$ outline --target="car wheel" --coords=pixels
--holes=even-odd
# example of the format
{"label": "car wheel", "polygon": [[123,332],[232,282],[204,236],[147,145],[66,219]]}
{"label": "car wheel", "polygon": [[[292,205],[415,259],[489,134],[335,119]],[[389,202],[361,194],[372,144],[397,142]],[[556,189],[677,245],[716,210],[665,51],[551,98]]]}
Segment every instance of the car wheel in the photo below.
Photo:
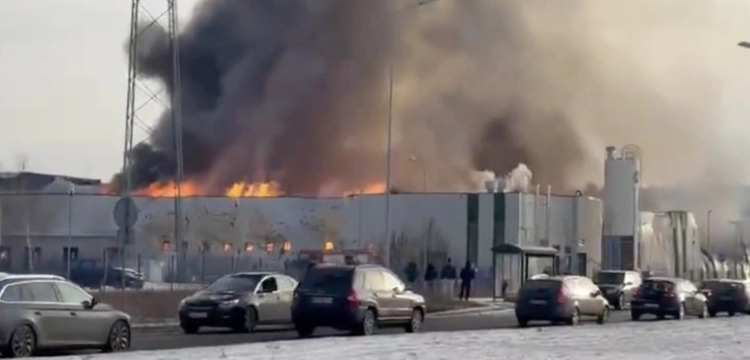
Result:
{"label": "car wheel", "polygon": [[708,307],[706,303],[703,303],[701,313],[699,314],[699,318],[704,319],[710,316],[708,309]]}
{"label": "car wheel", "polygon": [[422,324],[424,320],[424,315],[421,309],[413,309],[410,320],[405,329],[407,333],[415,333],[420,331]]}
{"label": "car wheel", "polygon": [[600,324],[604,324],[608,321],[609,315],[609,311],[610,313],[609,307],[605,306],[601,315],[597,317],[597,323]]}
{"label": "car wheel", "polygon": [[371,335],[374,333],[377,326],[377,318],[375,312],[371,309],[367,309],[364,314],[361,323],[354,328],[352,332],[354,335],[367,336]]}
{"label": "car wheel", "polygon": [[255,308],[250,307],[242,311],[242,315],[235,329],[236,332],[246,333],[250,333],[254,332],[257,325],[257,321],[258,317]]}
{"label": "car wheel", "polygon": [[665,314],[663,313],[658,313],[660,314],[656,314],[657,319],[660,320],[664,320],[665,318]]}
{"label": "car wheel", "polygon": [[105,345],[104,352],[116,352],[125,351],[129,349],[131,344],[131,334],[130,327],[125,321],[119,320],[114,323],[110,330],[108,338],[108,343]]}
{"label": "car wheel", "polygon": [[642,314],[639,312],[635,311],[631,311],[631,320],[634,321],[639,321],[641,317]]}
{"label": "car wheel", "polygon": [[21,325],[14,329],[9,340],[7,355],[14,358],[29,357],[33,355],[36,349],[36,336],[32,328],[27,325]]}
{"label": "car wheel", "polygon": [[685,307],[684,303],[681,302],[679,305],[679,309],[673,314],[673,318],[676,320],[682,320],[685,316]]}
{"label": "car wheel", "polygon": [[306,338],[310,337],[314,333],[315,327],[313,326],[302,324],[295,323],[295,329],[298,335],[298,337],[302,338]]}
{"label": "car wheel", "polygon": [[185,334],[194,334],[198,332],[200,327],[196,325],[187,323],[182,323],[180,326]]}
{"label": "car wheel", "polygon": [[528,324],[529,320],[525,318],[519,317],[517,317],[518,326],[522,328],[524,328],[528,326]]}
{"label": "car wheel", "polygon": [[625,299],[623,294],[620,294],[615,305],[615,309],[617,310],[621,310],[625,308]]}
{"label": "car wheel", "polygon": [[709,310],[708,313],[709,317],[713,318],[717,316],[717,312],[712,310]]}
{"label": "car wheel", "polygon": [[576,306],[573,310],[571,315],[567,322],[568,322],[568,325],[572,325],[573,326],[578,325],[578,324],[580,320],[580,312],[578,308]]}
{"label": "car wheel", "polygon": [[733,311],[729,311],[728,314],[728,316],[731,317],[735,316],[736,312],[732,310]]}

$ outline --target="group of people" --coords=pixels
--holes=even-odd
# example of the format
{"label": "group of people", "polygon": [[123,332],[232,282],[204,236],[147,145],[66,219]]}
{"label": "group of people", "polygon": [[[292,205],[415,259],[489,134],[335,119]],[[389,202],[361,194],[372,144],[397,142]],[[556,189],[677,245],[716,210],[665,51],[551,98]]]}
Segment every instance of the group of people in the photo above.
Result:
{"label": "group of people", "polygon": [[[458,274],[457,270],[452,263],[452,259],[448,258],[446,263],[442,267],[439,273],[433,263],[428,263],[424,272],[423,277],[425,283],[429,286],[439,279],[454,282],[460,278],[460,284],[459,299],[468,300],[470,296],[473,281],[476,276],[476,266],[468,261]],[[410,261],[407,265],[405,270],[406,280],[413,285],[420,277],[420,273],[416,262]]]}

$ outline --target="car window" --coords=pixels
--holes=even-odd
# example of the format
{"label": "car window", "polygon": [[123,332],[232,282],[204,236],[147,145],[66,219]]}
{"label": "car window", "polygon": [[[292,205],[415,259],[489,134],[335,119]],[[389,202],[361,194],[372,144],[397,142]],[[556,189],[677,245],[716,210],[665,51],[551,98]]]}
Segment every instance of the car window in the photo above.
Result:
{"label": "car window", "polygon": [[675,288],[674,284],[668,281],[656,280],[647,280],[642,283],[641,288],[644,290],[662,292],[667,292],[671,291]]}
{"label": "car window", "polygon": [[562,284],[562,282],[557,280],[547,280],[541,279],[539,280],[530,280],[525,283],[522,288],[520,292],[525,294],[529,293],[554,293],[558,291]]}
{"label": "car window", "polygon": [[601,271],[596,276],[595,282],[598,284],[611,284],[618,285],[624,282],[625,275],[623,272]]}
{"label": "car window", "polygon": [[55,284],[60,295],[63,303],[77,304],[81,304],[85,301],[91,301],[91,296],[80,288],[70,283],[59,282]]}
{"label": "car window", "polygon": [[294,280],[288,277],[284,276],[276,276],[276,281],[280,291],[292,291],[296,288],[297,284],[298,283]]}
{"label": "car window", "polygon": [[27,283],[23,285],[25,291],[29,291],[34,302],[59,302],[54,286],[52,282],[42,281],[44,282],[35,282]]}
{"label": "car window", "polygon": [[304,278],[298,285],[298,289],[303,291],[312,290],[322,290],[328,292],[347,292],[352,288],[353,284],[354,270],[350,268],[330,267],[320,267],[316,266],[306,271]]}
{"label": "car window", "polygon": [[231,275],[224,276],[218,279],[205,288],[205,291],[218,293],[219,292],[242,292],[246,293],[254,291],[262,276],[260,275],[242,275],[237,274]]}
{"label": "car window", "polygon": [[381,271],[383,279],[383,290],[391,291],[397,288],[403,289],[404,285],[396,276],[387,271]]}
{"label": "car window", "polygon": [[383,291],[387,289],[384,278],[382,273],[377,271],[368,271],[364,273],[365,284],[366,284],[365,288],[369,290],[379,291]]}
{"label": "car window", "polygon": [[275,277],[270,277],[266,279],[261,283],[261,289],[265,292],[269,292],[278,291],[279,287]]}
{"label": "car window", "polygon": [[[8,302],[17,302],[24,301],[23,295],[23,290],[21,286],[17,285],[8,285],[3,292],[2,298],[0,300]],[[25,300],[30,302],[30,299]]]}

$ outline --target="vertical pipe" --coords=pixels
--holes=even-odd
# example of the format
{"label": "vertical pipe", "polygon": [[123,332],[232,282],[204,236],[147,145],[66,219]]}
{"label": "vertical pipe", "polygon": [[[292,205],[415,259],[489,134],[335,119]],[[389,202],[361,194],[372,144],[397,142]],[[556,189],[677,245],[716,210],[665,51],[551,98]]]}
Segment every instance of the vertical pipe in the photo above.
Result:
{"label": "vertical pipe", "polygon": [[540,198],[540,190],[541,188],[539,184],[537,184],[536,187],[534,202],[534,215],[533,240],[535,245],[540,244],[540,235],[538,229],[539,224],[540,220],[539,218]]}
{"label": "vertical pipe", "polygon": [[69,191],[68,202],[68,226],[67,243],[66,266],[66,276],[69,281],[71,278],[71,268],[72,246],[72,202],[75,189],[72,183]]}
{"label": "vertical pipe", "polygon": [[550,243],[551,229],[551,185],[548,185],[547,189],[546,200],[546,206],[545,233],[545,237],[548,244]]}

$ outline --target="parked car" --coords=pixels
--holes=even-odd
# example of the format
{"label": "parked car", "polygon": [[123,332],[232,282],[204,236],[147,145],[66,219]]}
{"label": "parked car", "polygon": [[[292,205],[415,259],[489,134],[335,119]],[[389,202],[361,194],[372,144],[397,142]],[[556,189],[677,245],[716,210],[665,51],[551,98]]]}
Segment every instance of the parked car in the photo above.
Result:
{"label": "parked car", "polygon": [[744,280],[724,279],[704,280],[699,286],[699,291],[707,297],[708,305],[708,312],[709,316],[714,317],[721,312],[726,312],[729,316],[733,316],[737,313],[741,313],[750,314],[750,303],[748,300],[750,297],[750,282]]}
{"label": "parked car", "polygon": [[178,315],[181,327],[185,333],[190,334],[198,332],[201,327],[228,327],[237,332],[254,332],[258,325],[291,324],[291,309],[293,291],[297,285],[296,281],[288,276],[276,273],[266,272],[242,272],[224,276],[218,279],[205,288],[182,300],[179,306]]}
{"label": "parked car", "polygon": [[0,337],[3,343],[0,351],[4,357],[26,357],[34,355],[39,350],[62,350],[86,348],[95,348],[107,352],[114,352],[128,350],[131,344],[131,323],[128,315],[109,306],[98,302],[97,298],[92,296],[75,284],[68,281],[61,277],[52,275],[7,275],[0,278]]}
{"label": "parked car", "polygon": [[620,310],[625,308],[633,300],[633,295],[642,282],[641,274],[637,271],[617,270],[603,270],[596,275],[594,281],[602,292],[604,296],[615,309]]}
{"label": "parked car", "polygon": [[685,279],[665,277],[649,277],[651,278],[645,279],[635,294],[631,306],[631,318],[636,321],[640,319],[643,314],[652,314],[656,315],[658,319],[664,319],[667,315],[676,319],[683,319],[687,314],[704,318],[708,316],[708,302],[706,296],[699,291],[693,283]]}
{"label": "parked car", "polygon": [[602,324],[608,320],[610,309],[610,305],[598,287],[588,278],[580,276],[551,276],[546,278],[527,280],[520,290],[515,307],[515,313],[520,327],[526,327],[530,321],[550,321],[554,323],[566,323],[572,325],[577,325],[583,315],[596,318],[597,323]]}
{"label": "parked car", "polygon": [[128,288],[141,289],[144,284],[144,275],[140,272],[134,269],[109,266],[107,267],[94,260],[77,260],[73,265],[71,269],[70,280],[81,286],[89,288],[98,288],[102,286],[106,286],[119,288],[123,287]]}
{"label": "parked car", "polygon": [[295,291],[292,309],[292,316],[295,328],[300,337],[309,337],[317,327],[329,327],[341,330],[347,330],[356,335],[370,335],[379,327],[404,327],[407,332],[416,332],[420,330],[426,313],[425,301],[422,296],[405,289],[404,284],[392,271],[377,265],[318,264],[309,269]]}

